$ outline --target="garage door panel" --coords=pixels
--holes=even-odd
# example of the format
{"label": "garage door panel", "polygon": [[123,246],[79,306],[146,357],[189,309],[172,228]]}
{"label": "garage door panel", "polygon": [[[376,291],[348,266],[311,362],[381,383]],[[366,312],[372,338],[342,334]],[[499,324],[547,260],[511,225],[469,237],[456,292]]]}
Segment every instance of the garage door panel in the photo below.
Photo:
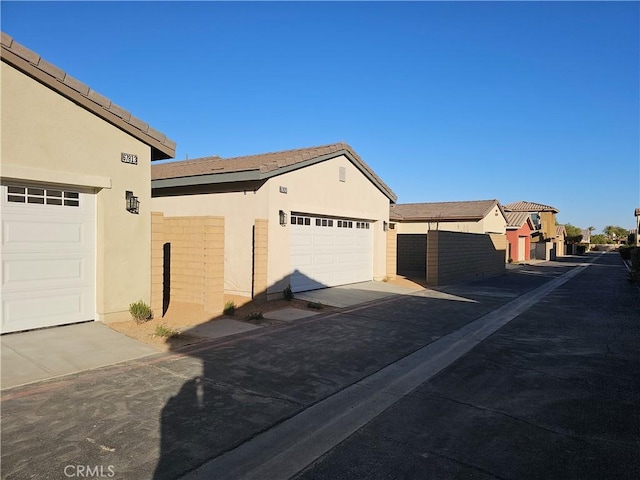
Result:
{"label": "garage door panel", "polygon": [[20,246],[29,245],[52,248],[56,244],[66,243],[75,245],[81,243],[84,237],[82,225],[70,222],[58,222],[60,223],[37,221],[16,221],[4,221],[4,243],[8,246],[15,244]]}
{"label": "garage door panel", "polygon": [[[355,225],[363,225],[367,222],[352,221],[352,228],[340,226],[344,220],[334,219],[330,226],[331,220],[324,221],[328,218],[311,217],[311,221],[306,224],[291,223],[291,263],[293,272],[290,278],[291,287],[294,292],[298,292],[326,287],[371,280],[373,276],[373,233],[371,229],[360,228],[356,229]],[[325,226],[320,225],[325,222]]]}
{"label": "garage door panel", "polygon": [[345,247],[352,248],[355,244],[356,243],[354,238],[350,235],[346,235],[342,236],[338,236],[336,239],[336,243],[335,241],[337,247]]}
{"label": "garage door panel", "polygon": [[319,234],[315,234],[312,242],[313,246],[323,248],[330,247],[334,247],[335,241],[333,237],[323,232],[323,233]]}
{"label": "garage door panel", "polygon": [[3,288],[8,289],[19,287],[21,283],[30,282],[29,288],[33,285],[31,282],[37,282],[38,284],[65,283],[74,280],[81,282],[85,281],[87,277],[86,272],[87,268],[86,263],[82,257],[72,257],[68,258],[54,258],[37,260],[27,259],[16,259],[4,261]]}
{"label": "garage door panel", "polygon": [[299,246],[311,246],[313,243],[313,238],[310,238],[306,236],[300,235],[293,235],[291,238],[291,245],[292,247]]}
{"label": "garage door panel", "polygon": [[319,255],[314,255],[313,260],[313,265],[321,266],[324,265],[329,265],[333,266],[335,263],[335,256],[332,254],[317,254]]}
{"label": "garage door panel", "polygon": [[313,256],[309,254],[305,255],[298,255],[292,256],[292,264],[299,266],[308,266],[313,265]]}
{"label": "garage door panel", "polygon": [[2,333],[90,320],[95,317],[95,194],[72,192],[53,187],[43,187],[35,189],[21,189],[27,195],[40,195],[46,203],[38,204],[11,201],[12,197],[7,195],[7,185],[2,185],[2,233],[0,237],[2,245],[0,329]]}
{"label": "garage door panel", "polygon": [[85,290],[80,290],[70,293],[65,289],[53,289],[41,292],[36,298],[26,292],[19,294],[12,295],[10,299],[3,299],[3,317],[5,321],[3,326],[6,331],[17,331],[43,327],[60,324],[79,322],[93,319],[93,315],[87,313],[87,309],[92,307],[93,292]]}

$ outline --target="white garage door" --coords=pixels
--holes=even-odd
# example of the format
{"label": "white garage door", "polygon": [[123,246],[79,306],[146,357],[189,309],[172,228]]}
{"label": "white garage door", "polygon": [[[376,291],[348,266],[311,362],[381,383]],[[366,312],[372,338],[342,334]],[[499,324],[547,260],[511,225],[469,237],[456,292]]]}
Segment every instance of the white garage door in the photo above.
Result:
{"label": "white garage door", "polygon": [[373,276],[373,233],[372,226],[368,221],[299,215],[291,214],[291,258],[292,272],[290,281],[293,292],[298,292],[333,286],[372,280]]}
{"label": "white garage door", "polygon": [[2,185],[1,258],[0,331],[3,333],[90,320],[95,318],[95,195],[82,193],[58,187],[46,186]]}

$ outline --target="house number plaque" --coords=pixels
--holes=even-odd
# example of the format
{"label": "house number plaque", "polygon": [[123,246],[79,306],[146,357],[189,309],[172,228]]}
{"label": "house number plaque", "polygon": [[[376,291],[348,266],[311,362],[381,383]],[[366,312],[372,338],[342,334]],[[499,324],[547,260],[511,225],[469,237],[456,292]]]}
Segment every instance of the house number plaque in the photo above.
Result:
{"label": "house number plaque", "polygon": [[138,159],[137,155],[128,153],[121,152],[121,162],[131,164],[137,165],[138,163]]}

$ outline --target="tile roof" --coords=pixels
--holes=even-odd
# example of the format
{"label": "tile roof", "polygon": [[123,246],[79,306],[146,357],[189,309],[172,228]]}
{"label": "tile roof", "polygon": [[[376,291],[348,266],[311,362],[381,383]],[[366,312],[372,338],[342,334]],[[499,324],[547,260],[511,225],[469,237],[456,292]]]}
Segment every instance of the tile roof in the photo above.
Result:
{"label": "tile roof", "polygon": [[556,235],[559,236],[566,236],[567,234],[566,229],[564,225],[556,225]]}
{"label": "tile roof", "polygon": [[339,156],[344,155],[378,186],[382,192],[395,202],[397,198],[395,194],[373,171],[348,144],[341,142],[327,145],[245,156],[226,158],[212,156],[189,160],[177,161],[152,165],[152,188],[164,188],[171,185],[161,184],[160,180],[183,179],[193,178],[199,183],[221,183],[229,180],[221,175],[248,172],[253,172],[255,179],[267,178]]}
{"label": "tile roof", "polygon": [[390,219],[400,221],[433,221],[480,220],[486,216],[496,204],[500,208],[499,200],[492,200],[449,202],[423,203],[415,203],[391,205],[390,210]]}
{"label": "tile roof", "polygon": [[504,205],[503,207],[505,211],[511,211],[532,212],[530,213],[537,212],[550,211],[554,213],[559,213],[559,210],[554,207],[537,203],[524,201],[516,202]]}
{"label": "tile roof", "polygon": [[505,216],[507,220],[507,229],[518,229],[522,227],[526,221],[530,219],[529,212],[514,212],[506,211]]}
{"label": "tile roof", "polygon": [[90,111],[132,135],[152,147],[152,159],[166,159],[175,157],[176,143],[164,134],[152,128],[145,122],[137,118],[105,97],[93,90],[88,86],[72,77],[59,68],[45,60],[37,54],[17,42],[10,36],[1,31],[1,54],[2,60],[62,95],[81,105]]}

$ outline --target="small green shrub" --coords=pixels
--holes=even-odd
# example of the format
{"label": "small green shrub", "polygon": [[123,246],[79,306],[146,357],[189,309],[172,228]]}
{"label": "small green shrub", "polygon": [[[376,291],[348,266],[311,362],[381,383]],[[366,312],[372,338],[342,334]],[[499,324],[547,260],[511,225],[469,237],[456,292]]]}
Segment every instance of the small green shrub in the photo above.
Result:
{"label": "small green shrub", "polygon": [[255,311],[257,312],[252,312],[246,316],[247,320],[260,320],[264,318],[263,315],[263,313],[259,311]]}
{"label": "small green shrub", "polygon": [[234,315],[236,308],[235,302],[233,301],[229,301],[225,303],[225,308],[224,306],[223,313],[226,315]]}
{"label": "small green shrub", "polygon": [[160,337],[171,338],[176,337],[180,335],[180,332],[167,326],[163,324],[161,325],[157,325],[154,332],[154,335]]}
{"label": "small green shrub", "polygon": [[314,302],[310,302],[307,304],[307,308],[308,308],[316,310],[321,310],[323,307],[323,305],[319,303]]}
{"label": "small green shrub", "polygon": [[290,301],[294,298],[294,294],[293,293],[290,285],[288,285],[283,291],[283,298],[288,301]]}
{"label": "small green shrub", "polygon": [[142,300],[130,304],[129,311],[133,319],[138,323],[146,322],[153,318],[153,313],[150,307],[144,302]]}

